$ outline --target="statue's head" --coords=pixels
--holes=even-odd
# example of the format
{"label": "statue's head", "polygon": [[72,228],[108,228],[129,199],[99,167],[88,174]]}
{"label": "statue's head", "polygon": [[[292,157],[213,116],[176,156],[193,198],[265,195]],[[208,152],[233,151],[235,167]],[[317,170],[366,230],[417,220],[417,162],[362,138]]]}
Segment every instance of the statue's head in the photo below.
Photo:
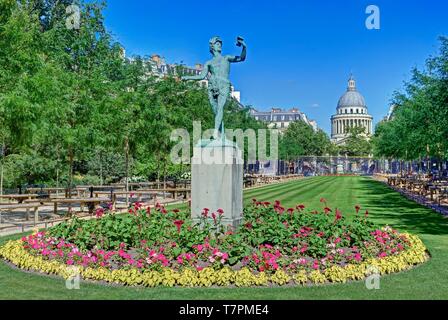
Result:
{"label": "statue's head", "polygon": [[216,36],[212,38],[211,38],[209,42],[210,50],[210,51],[213,55],[215,52],[220,53],[222,52],[222,41],[220,37]]}

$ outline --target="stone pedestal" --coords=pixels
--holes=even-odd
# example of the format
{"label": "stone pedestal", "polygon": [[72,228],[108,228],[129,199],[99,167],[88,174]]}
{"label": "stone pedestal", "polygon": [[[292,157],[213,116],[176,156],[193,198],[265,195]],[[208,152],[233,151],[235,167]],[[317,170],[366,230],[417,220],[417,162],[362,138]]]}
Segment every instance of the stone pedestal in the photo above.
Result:
{"label": "stone pedestal", "polygon": [[211,214],[221,208],[224,212],[224,216],[221,223],[225,226],[231,225],[236,228],[242,222],[243,204],[243,162],[241,150],[231,142],[214,140],[216,141],[201,141],[194,149],[192,161],[192,179],[191,183],[192,191],[192,200],[191,207],[193,220],[198,221],[200,218],[204,208],[208,208]]}

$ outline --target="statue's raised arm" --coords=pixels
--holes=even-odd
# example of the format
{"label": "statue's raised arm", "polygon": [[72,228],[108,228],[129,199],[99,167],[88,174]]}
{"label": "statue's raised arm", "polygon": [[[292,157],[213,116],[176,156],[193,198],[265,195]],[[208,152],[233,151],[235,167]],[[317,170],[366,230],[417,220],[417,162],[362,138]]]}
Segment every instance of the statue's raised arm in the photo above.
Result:
{"label": "statue's raised arm", "polygon": [[243,38],[242,37],[238,37],[237,40],[237,46],[241,46],[242,47],[242,51],[240,56],[228,56],[229,61],[233,63],[242,62],[246,60],[247,52],[247,47]]}

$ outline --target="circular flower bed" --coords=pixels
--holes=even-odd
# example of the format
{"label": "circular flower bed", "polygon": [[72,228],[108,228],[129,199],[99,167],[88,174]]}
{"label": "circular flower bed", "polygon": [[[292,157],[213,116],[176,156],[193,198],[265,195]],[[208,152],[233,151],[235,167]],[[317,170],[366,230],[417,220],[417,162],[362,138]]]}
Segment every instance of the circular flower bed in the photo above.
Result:
{"label": "circular flower bed", "polygon": [[200,222],[194,223],[190,218],[190,213],[177,210],[170,211],[158,204],[155,209],[143,208],[138,202],[125,214],[120,215],[97,209],[97,219],[86,221],[75,219],[47,230],[8,243],[0,248],[0,257],[23,269],[58,275],[67,278],[73,275],[74,268],[84,279],[97,280],[127,285],[162,286],[260,286],[269,285],[343,283],[353,280],[362,280],[374,271],[383,274],[399,272],[424,262],[428,259],[427,251],[421,240],[415,236],[401,233],[389,227],[379,228],[369,221],[368,212],[360,214],[361,207],[356,206],[351,218],[346,218],[339,209],[333,210],[327,206],[325,199],[321,199],[323,211],[308,211],[302,204],[286,210],[278,200],[274,203],[254,201],[252,205],[244,210],[244,223],[236,230],[221,224],[224,211],[211,212],[204,208]]}

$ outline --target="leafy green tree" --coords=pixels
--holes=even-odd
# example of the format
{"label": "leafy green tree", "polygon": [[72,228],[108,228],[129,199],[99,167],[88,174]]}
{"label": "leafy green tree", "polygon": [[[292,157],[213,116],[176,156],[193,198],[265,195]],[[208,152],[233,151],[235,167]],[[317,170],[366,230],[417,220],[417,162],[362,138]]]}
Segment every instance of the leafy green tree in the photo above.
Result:
{"label": "leafy green tree", "polygon": [[348,130],[348,136],[346,139],[344,144],[340,146],[340,153],[343,155],[352,156],[369,157],[372,153],[372,146],[368,138],[365,133],[365,127],[353,127]]}

